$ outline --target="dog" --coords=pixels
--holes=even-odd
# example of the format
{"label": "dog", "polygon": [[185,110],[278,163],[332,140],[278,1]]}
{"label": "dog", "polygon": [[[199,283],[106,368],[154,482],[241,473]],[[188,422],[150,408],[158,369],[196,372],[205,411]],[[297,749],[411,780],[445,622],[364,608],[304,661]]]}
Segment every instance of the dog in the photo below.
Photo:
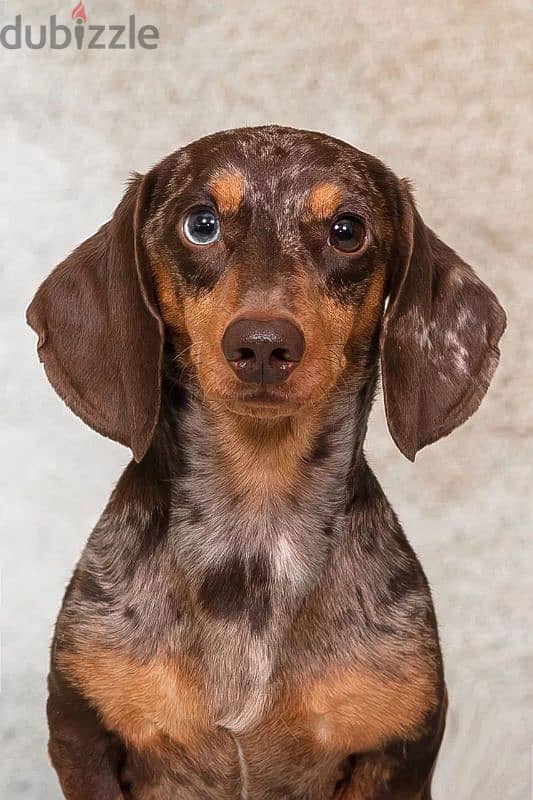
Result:
{"label": "dog", "polygon": [[176,151],[143,176],[135,174],[111,220],[63,261],[41,285],[27,313],[48,378],[64,402],[93,429],[130,448],[135,459],[126,468],[84,550],[65,595],[52,644],[48,705],[51,759],[67,800],[429,800],[432,774],[445,727],[446,691],[434,609],[425,575],[364,456],[363,444],[380,369],[387,423],[394,442],[408,459],[461,424],[478,408],[496,368],[506,316],[494,294],[464,261],[426,226],[416,208],[410,187],[377,159],[325,134],[272,126],[218,132]]}

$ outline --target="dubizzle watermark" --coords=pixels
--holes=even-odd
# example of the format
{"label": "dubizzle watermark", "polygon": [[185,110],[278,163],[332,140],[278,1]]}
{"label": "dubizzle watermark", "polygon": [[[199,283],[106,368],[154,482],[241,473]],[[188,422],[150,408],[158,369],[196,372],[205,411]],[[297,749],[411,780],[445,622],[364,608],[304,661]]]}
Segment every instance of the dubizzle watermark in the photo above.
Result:
{"label": "dubizzle watermark", "polygon": [[120,50],[140,48],[150,50],[157,49],[159,41],[159,30],[155,25],[147,24],[138,27],[135,15],[129,15],[126,24],[88,24],[88,15],[83,0],[79,0],[71,13],[72,25],[58,23],[56,14],[49,17],[48,24],[32,25],[24,22],[21,14],[17,15],[12,23],[4,25],[0,30],[0,46],[9,50],[27,48],[31,50],[39,50],[47,48],[54,50],[64,50],[70,47],[80,50]]}

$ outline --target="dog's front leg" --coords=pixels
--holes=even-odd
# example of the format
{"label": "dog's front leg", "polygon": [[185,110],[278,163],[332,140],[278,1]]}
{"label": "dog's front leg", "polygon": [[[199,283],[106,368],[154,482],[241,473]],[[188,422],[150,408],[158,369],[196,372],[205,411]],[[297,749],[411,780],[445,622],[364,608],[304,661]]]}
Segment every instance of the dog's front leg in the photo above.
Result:
{"label": "dog's front leg", "polygon": [[56,671],[52,670],[49,679],[49,696],[47,706],[47,714],[50,733],[49,750],[51,760],[58,776],[66,800],[126,800],[119,783],[120,746],[102,726],[96,713],[82,696]]}
{"label": "dog's front leg", "polygon": [[355,759],[353,773],[349,784],[340,793],[338,800],[431,800],[431,782],[444,731],[447,711],[447,695],[445,689],[439,706],[427,722],[425,731],[419,739],[410,741],[402,741],[389,746],[382,753],[368,753]]}

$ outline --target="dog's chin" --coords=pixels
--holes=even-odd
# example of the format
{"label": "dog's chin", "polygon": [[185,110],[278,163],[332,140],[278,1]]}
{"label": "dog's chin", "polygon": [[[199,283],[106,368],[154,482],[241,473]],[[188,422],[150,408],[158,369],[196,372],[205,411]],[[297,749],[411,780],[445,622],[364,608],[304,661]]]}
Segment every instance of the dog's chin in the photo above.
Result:
{"label": "dog's chin", "polygon": [[240,403],[234,403],[227,406],[228,410],[237,415],[243,417],[260,420],[275,420],[292,416],[296,413],[295,407],[281,406],[257,406]]}
{"label": "dog's chin", "polygon": [[218,398],[218,402],[231,412],[240,416],[266,420],[273,420],[290,416],[302,411],[307,404],[304,400],[284,396],[277,392],[265,388],[246,395],[225,396]]}

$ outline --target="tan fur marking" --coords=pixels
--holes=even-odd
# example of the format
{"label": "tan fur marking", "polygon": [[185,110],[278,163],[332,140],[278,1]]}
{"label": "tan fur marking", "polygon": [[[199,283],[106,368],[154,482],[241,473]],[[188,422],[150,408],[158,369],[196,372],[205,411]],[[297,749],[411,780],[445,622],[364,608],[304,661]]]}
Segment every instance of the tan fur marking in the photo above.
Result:
{"label": "tan fur marking", "polygon": [[306,350],[302,367],[302,374],[295,373],[294,378],[296,382],[297,376],[301,394],[307,395],[306,400],[317,402],[324,398],[347,364],[344,349],[353,326],[354,310],[351,305],[341,305],[311,282],[309,276],[304,268],[296,264],[291,286],[296,319],[304,332],[306,340]]}
{"label": "tan fur marking", "polygon": [[[347,362],[344,349],[354,326],[355,314],[354,307],[337,303],[313,286],[306,271],[296,266],[288,290],[295,319],[305,333],[306,351],[301,365],[283,387],[287,400],[281,417],[269,416],[264,412],[247,411],[246,417],[230,402],[219,399],[240,391],[240,387],[223,359],[220,344],[225,327],[235,314],[245,312],[248,316],[290,313],[282,307],[240,307],[238,272],[237,268],[221,279],[210,293],[199,298],[185,297],[183,302],[185,325],[191,340],[202,344],[191,352],[206,399],[213,409],[215,420],[214,432],[218,436],[223,457],[220,473],[229,484],[238,486],[240,494],[245,492],[282,496],[293,489],[301,478],[302,459],[309,451],[320,424],[323,403],[328,391],[338,379]],[[291,407],[293,392],[297,402]]]}
{"label": "tan fur marking", "polygon": [[308,208],[315,217],[325,220],[331,217],[343,200],[343,194],[340,188],[335,184],[327,182],[316,185],[311,191],[308,196],[307,201]]}
{"label": "tan fur marking", "polygon": [[368,667],[355,665],[343,670],[336,668],[325,678],[315,682],[306,692],[306,706],[308,710],[310,724],[319,742],[326,748],[350,749],[357,753],[378,749],[391,739],[396,737],[408,739],[418,734],[428,712],[436,708],[435,671],[430,664],[418,663],[413,659],[412,663],[403,663],[403,676],[392,678]]}
{"label": "tan fur marking", "polygon": [[220,442],[224,460],[222,474],[226,475],[231,485],[238,485],[241,493],[282,496],[294,488],[300,478],[300,471],[302,459],[310,450],[316,430],[319,424],[319,414],[316,408],[310,413],[292,415],[270,420],[241,416],[230,413],[218,407],[215,411],[217,423],[215,430]]}
{"label": "tan fur marking", "polygon": [[244,194],[246,185],[244,176],[239,172],[235,170],[227,170],[220,173],[211,181],[209,185],[219,210],[224,213],[233,213],[237,211],[242,201]]}
{"label": "tan fur marking", "polygon": [[205,709],[201,702],[201,692],[184,669],[163,658],[158,659],[146,664],[141,664],[120,653],[85,646],[74,653],[66,652],[57,656],[60,668],[97,710],[104,723],[110,730],[118,732],[125,740],[138,747],[158,747],[166,737],[181,743],[190,743],[207,724]]}
{"label": "tan fur marking", "polygon": [[182,334],[184,329],[183,312],[177,297],[167,265],[158,262],[154,266],[154,278],[156,294],[162,318],[166,325],[175,333]]}
{"label": "tan fur marking", "polygon": [[365,296],[363,303],[355,314],[352,336],[363,337],[368,340],[374,332],[380,316],[382,312],[385,276],[385,272],[382,268],[374,274],[370,285]]}
{"label": "tan fur marking", "polygon": [[185,329],[194,346],[189,355],[196,369],[201,386],[207,397],[227,392],[228,381],[233,387],[237,382],[223,356],[221,345],[222,338],[226,325],[236,312],[238,307],[238,286],[236,272],[233,270],[218,281],[211,291],[198,297],[185,295],[183,299],[183,316]]}

